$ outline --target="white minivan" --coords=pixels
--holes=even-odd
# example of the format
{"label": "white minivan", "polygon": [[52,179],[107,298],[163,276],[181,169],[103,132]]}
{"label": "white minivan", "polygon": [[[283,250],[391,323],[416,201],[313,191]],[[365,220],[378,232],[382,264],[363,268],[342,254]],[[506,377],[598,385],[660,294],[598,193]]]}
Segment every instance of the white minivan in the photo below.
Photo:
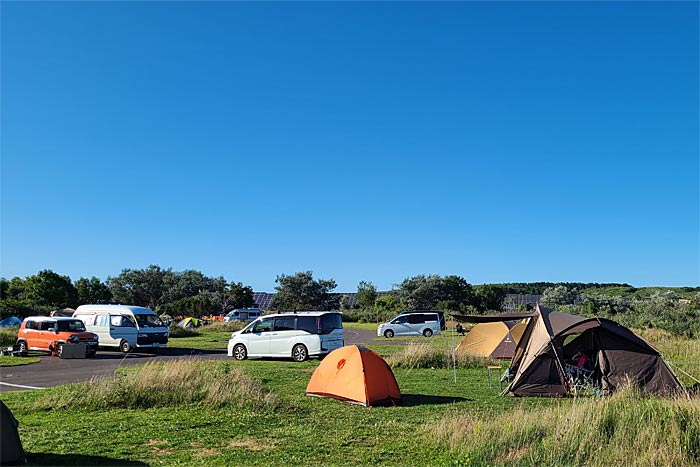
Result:
{"label": "white minivan", "polygon": [[396,336],[422,336],[429,337],[435,334],[440,334],[441,328],[440,321],[440,317],[438,313],[412,313],[408,314],[401,314],[385,323],[379,325],[377,331],[377,335],[389,338]]}
{"label": "white minivan", "polygon": [[108,304],[102,305],[81,305],[75,310],[73,317],[82,320],[88,331],[98,334],[100,347],[116,347],[125,353],[130,351],[134,348],[156,348],[165,346],[168,341],[169,329],[155,313],[148,308],[135,306]]}
{"label": "white minivan", "polygon": [[321,357],[336,349],[344,346],[343,331],[341,314],[337,312],[292,312],[262,316],[240,331],[234,332],[228,344],[228,355],[238,360],[242,360],[248,357],[274,357],[291,358],[296,361],[301,362],[310,357]]}

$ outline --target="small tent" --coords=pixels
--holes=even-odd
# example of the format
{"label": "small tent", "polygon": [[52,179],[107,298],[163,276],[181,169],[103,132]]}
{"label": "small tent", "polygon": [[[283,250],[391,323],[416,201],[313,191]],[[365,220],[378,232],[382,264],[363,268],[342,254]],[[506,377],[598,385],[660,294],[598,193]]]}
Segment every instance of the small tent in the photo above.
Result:
{"label": "small tent", "polygon": [[9,317],[0,321],[0,328],[13,327],[18,327],[21,325],[22,321],[20,318],[16,317]]}
{"label": "small tent", "polygon": [[50,316],[55,317],[72,317],[75,311],[75,309],[71,308],[60,308],[62,309],[57,309],[50,312]]}
{"label": "small tent", "polygon": [[526,327],[526,323],[514,321],[482,323],[474,325],[456,348],[456,352],[465,355],[497,359],[512,359],[515,354],[516,347]]}
{"label": "small tent", "polygon": [[192,317],[188,317],[178,322],[178,326],[182,328],[188,329],[192,329],[201,325],[201,320]]}
{"label": "small tent", "polygon": [[634,385],[644,393],[666,395],[683,392],[683,387],[656,349],[630,330],[608,319],[593,317],[586,318],[559,312],[538,305],[532,313],[485,316],[454,316],[462,321],[475,322],[492,322],[518,318],[530,318],[510,365],[509,372],[512,377],[507,390],[514,396],[565,396],[574,392],[573,380],[579,370],[570,363],[575,355],[584,354],[588,356],[591,383],[605,393],[613,392],[628,383]]}
{"label": "small tent", "polygon": [[388,364],[374,351],[361,346],[351,345],[334,350],[323,359],[313,374],[306,388],[306,394],[312,396],[329,397],[352,403],[367,406],[400,401],[401,395],[397,382]]}
{"label": "small tent", "polygon": [[0,401],[0,465],[9,465],[26,464],[26,456],[21,443],[18,432],[18,422],[4,402]]}

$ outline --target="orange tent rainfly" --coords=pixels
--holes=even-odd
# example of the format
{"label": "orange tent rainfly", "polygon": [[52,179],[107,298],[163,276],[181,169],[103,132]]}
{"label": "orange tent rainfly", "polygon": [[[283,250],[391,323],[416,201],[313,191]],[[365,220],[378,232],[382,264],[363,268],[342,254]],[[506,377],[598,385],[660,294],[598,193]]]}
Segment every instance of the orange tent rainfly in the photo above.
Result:
{"label": "orange tent rainfly", "polygon": [[334,350],[323,359],[315,371],[306,388],[306,394],[312,396],[329,397],[352,403],[367,406],[390,402],[401,401],[401,395],[397,382],[388,364],[374,351],[360,346],[352,345]]}

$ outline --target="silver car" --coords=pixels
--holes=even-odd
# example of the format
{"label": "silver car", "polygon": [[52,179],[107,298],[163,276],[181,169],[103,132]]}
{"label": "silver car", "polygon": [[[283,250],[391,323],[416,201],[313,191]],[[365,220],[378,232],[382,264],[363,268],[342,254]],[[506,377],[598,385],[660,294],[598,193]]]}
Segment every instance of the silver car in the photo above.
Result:
{"label": "silver car", "polygon": [[421,336],[430,337],[435,334],[440,334],[441,327],[440,324],[440,316],[436,313],[413,313],[409,314],[402,314],[378,326],[377,335],[389,338],[396,336]]}

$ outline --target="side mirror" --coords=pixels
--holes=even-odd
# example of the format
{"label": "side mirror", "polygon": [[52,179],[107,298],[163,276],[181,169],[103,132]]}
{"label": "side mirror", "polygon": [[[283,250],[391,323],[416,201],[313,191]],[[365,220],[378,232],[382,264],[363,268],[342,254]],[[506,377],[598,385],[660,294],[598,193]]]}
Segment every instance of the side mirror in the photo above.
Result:
{"label": "side mirror", "polygon": [[48,330],[49,332],[58,333],[58,330],[57,329],[52,327],[53,328],[49,328]]}

